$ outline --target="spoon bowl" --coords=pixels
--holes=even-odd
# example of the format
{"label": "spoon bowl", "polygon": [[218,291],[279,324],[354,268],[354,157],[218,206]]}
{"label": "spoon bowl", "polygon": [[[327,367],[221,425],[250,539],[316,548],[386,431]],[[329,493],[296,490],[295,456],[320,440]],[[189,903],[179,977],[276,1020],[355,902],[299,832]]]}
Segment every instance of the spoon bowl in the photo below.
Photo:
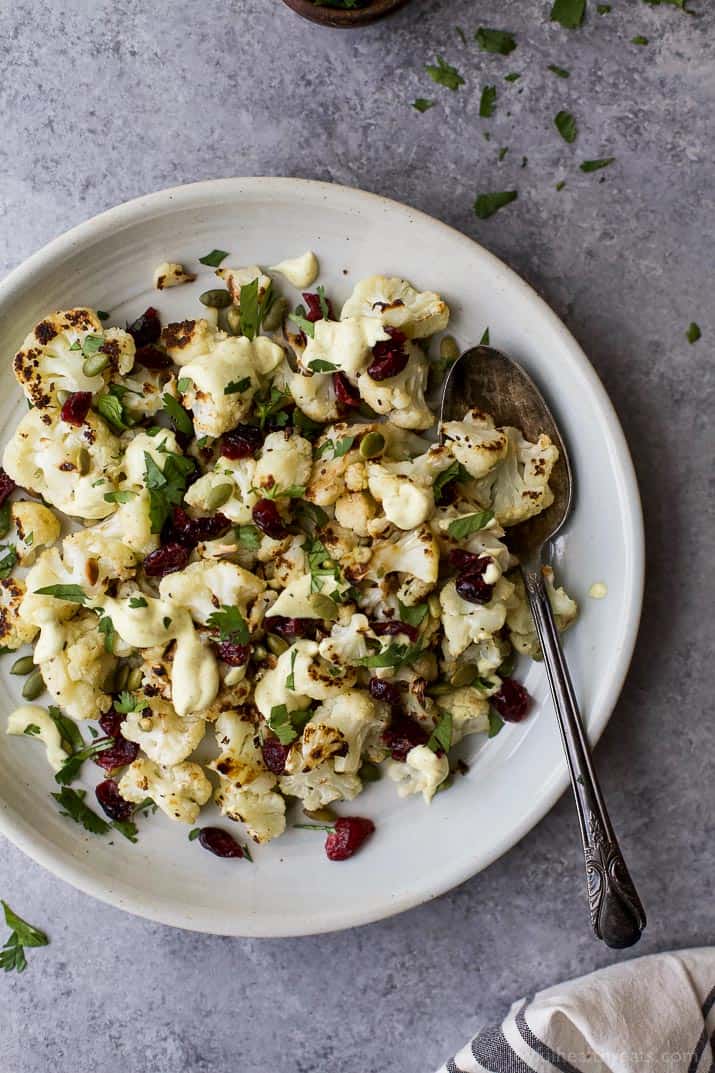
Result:
{"label": "spoon bowl", "polygon": [[544,545],[557,534],[567,520],[573,501],[573,477],[567,450],[562,436],[547,404],[533,380],[519,364],[490,346],[480,345],[465,352],[450,369],[443,388],[440,422],[462,419],[467,411],[475,407],[491,414],[497,427],[511,426],[519,428],[529,441],[536,441],[540,434],[546,433],[559,450],[559,457],[552,471],[549,483],[554,496],[552,505],[542,513],[508,530],[509,548],[526,564],[539,555]]}

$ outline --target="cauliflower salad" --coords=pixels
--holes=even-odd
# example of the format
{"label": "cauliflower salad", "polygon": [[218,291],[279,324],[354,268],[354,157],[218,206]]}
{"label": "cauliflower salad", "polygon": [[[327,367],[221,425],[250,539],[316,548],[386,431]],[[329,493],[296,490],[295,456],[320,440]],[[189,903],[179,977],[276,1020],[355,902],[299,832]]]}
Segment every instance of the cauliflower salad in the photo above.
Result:
{"label": "cauliflower salad", "polygon": [[[9,542],[0,549],[0,642],[5,652],[34,644],[10,669],[25,678],[22,704],[8,719],[7,732],[38,739],[55,774],[55,798],[63,813],[97,835],[115,828],[135,841],[138,815],[157,811],[192,827],[209,801],[238,826],[194,828],[189,836],[220,856],[250,856],[244,840],[265,844],[286,830],[286,807],[297,800],[313,826],[330,831],[325,847],[331,860],[349,857],[374,828],[367,818],[334,815],[329,805],[352,801],[384,773],[400,796],[418,795],[428,802],[468,768],[452,751],[467,735],[495,735],[506,721],[522,720],[530,698],[511,674],[518,654],[539,658],[538,642],[507,531],[551,504],[550,475],[559,453],[546,435],[529,443],[517,428],[498,428],[488,414],[474,410],[436,430],[428,392],[459,352],[446,330],[451,311],[438,293],[418,290],[403,279],[374,276],[359,282],[337,316],[322,286],[311,292],[320,268],[313,252],[273,267],[222,267],[227,255],[215,250],[203,260],[219,277],[193,318],[166,324],[152,307],[125,329],[107,326],[108,314],[81,307],[51,314],[35,326],[14,358],[13,370],[29,406],[2,455],[0,525]],[[575,620],[577,606],[546,570],[549,593],[561,629]],[[196,275],[167,261],[154,272],[157,290],[193,282]],[[74,785],[94,764],[104,770],[93,794]],[[292,313],[276,276],[306,291]]]}

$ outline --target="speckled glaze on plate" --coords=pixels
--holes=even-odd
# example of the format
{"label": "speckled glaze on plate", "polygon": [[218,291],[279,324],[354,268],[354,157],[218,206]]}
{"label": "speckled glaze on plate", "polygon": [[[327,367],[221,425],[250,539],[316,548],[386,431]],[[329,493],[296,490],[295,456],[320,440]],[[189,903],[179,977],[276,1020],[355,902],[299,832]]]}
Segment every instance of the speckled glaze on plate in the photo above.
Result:
{"label": "speckled glaze on plate", "polygon": [[[26,407],[11,371],[10,357],[30,327],[49,311],[83,303],[111,312],[111,322],[121,325],[151,304],[158,307],[164,320],[199,314],[197,298],[213,278],[205,269],[194,284],[159,293],[152,289],[152,268],[165,259],[185,261],[196,270],[198,258],[217,246],[231,251],[230,263],[269,265],[313,247],[321,259],[321,281],[339,305],[359,278],[378,272],[403,275],[420,287],[440,291],[453,309],[452,330],[463,347],[477,342],[488,324],[492,343],[521,361],[547,394],[569,446],[577,484],[576,508],[554,548],[555,568],[582,607],[581,619],[565,638],[568,659],[592,740],[598,739],[614,707],[632,655],[641,611],[644,555],[640,502],[631,460],[618,420],[599,379],[575,340],[535,292],[499,260],[465,236],[411,208],[368,193],[323,183],[279,178],[235,178],[170,189],[119,206],[62,235],[26,261],[0,284],[0,342],[5,358],[0,396],[0,442],[4,445]],[[378,826],[370,844],[350,861],[331,864],[323,853],[321,833],[290,829],[270,845],[254,848],[254,863],[218,860],[187,840],[188,829],[161,816],[140,820],[140,842],[91,835],[61,816],[50,794],[55,787],[40,744],[0,733],[0,830],[35,860],[80,889],[124,909],[171,925],[220,934],[251,936],[302,935],[369,923],[427,901],[470,877],[504,853],[544,815],[568,784],[562,751],[541,665],[525,662],[517,672],[535,699],[533,714],[523,724],[506,726],[496,739],[468,738],[463,748],[470,770],[428,807],[419,799],[400,800],[386,778],[339,811],[370,816]],[[0,708],[5,716],[19,701],[19,681],[8,675],[11,656],[0,662]],[[605,600],[588,599],[588,588],[598,580],[609,587]],[[102,774],[89,761],[84,767],[89,793]],[[219,819],[208,810],[201,824]]]}

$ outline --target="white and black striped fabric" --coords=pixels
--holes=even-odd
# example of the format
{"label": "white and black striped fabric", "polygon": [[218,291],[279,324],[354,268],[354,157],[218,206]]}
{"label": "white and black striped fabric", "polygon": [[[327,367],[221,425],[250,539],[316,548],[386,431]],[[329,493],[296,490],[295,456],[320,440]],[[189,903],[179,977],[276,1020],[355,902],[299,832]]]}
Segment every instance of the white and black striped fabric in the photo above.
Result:
{"label": "white and black striped fabric", "polygon": [[559,985],[515,1003],[500,1026],[487,1027],[440,1069],[439,1073],[715,1073],[715,947],[638,958]]}

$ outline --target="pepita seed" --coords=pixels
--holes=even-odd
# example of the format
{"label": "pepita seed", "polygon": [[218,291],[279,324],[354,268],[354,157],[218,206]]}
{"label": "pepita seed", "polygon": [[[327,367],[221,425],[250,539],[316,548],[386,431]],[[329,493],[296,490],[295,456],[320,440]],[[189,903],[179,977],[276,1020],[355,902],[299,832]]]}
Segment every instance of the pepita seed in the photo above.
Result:
{"label": "pepita seed", "polygon": [[122,664],[118,669],[116,675],[116,691],[123,691],[126,687],[130,669],[128,664]]}
{"label": "pepita seed", "polygon": [[263,330],[271,332],[280,329],[286,317],[289,307],[288,299],[282,298],[277,298],[270,307],[263,320]]}
{"label": "pepita seed", "polygon": [[289,649],[289,644],[282,638],[275,635],[268,635],[267,640],[267,647],[274,655],[279,656]]}
{"label": "pepita seed", "polygon": [[363,458],[370,459],[378,456],[383,452],[385,445],[385,438],[380,432],[374,431],[370,431],[362,440],[360,444],[360,453]]}
{"label": "pepita seed", "polygon": [[32,655],[28,655],[17,659],[10,668],[10,673],[14,675],[25,676],[29,674],[33,669],[35,667]]}
{"label": "pepita seed", "polygon": [[86,475],[89,471],[91,467],[91,457],[87,448],[81,447],[78,453],[78,470],[80,475]]}
{"label": "pepita seed", "polygon": [[93,377],[98,375],[104,371],[109,363],[109,355],[98,350],[98,352],[86,358],[82,366],[82,370],[85,376],[89,377]]}
{"label": "pepita seed", "polygon": [[61,407],[66,402],[69,397],[70,393],[69,391],[63,389],[59,389],[56,393],[57,402]]}
{"label": "pepita seed", "polygon": [[441,604],[438,594],[433,593],[428,596],[428,607],[431,617],[438,619],[441,617]]}
{"label": "pepita seed", "polygon": [[380,769],[377,765],[370,762],[364,762],[360,768],[358,774],[361,780],[366,783],[379,781],[382,777],[382,773]]}
{"label": "pepita seed", "polygon": [[22,695],[24,699],[31,701],[40,696],[45,690],[45,684],[40,669],[36,668],[28,677],[22,689]]}
{"label": "pepita seed", "polygon": [[451,677],[451,685],[456,688],[471,685],[477,677],[478,669],[474,665],[464,664],[457,668]]}
{"label": "pepita seed", "polygon": [[141,667],[136,667],[131,669],[128,675],[126,685],[127,689],[131,691],[138,689],[142,685],[143,677],[143,672]]}
{"label": "pepita seed", "polygon": [[113,667],[104,677],[101,688],[104,693],[111,693],[115,692],[115,683],[116,675],[115,670]]}
{"label": "pepita seed", "polygon": [[226,328],[230,334],[236,336],[240,335],[241,317],[239,308],[235,306],[231,306],[226,312],[225,316]]}
{"label": "pepita seed", "polygon": [[333,824],[336,821],[337,817],[335,813],[329,808],[325,807],[314,810],[310,810],[304,809],[304,813],[308,818],[317,822]]}
{"label": "pepita seed", "polygon": [[264,645],[260,644],[256,644],[253,648],[253,656],[257,661],[261,661],[266,659],[268,655],[268,649]]}
{"label": "pepita seed", "polygon": [[199,301],[204,305],[210,308],[221,309],[228,307],[232,302],[231,294],[227,290],[219,288],[210,289],[202,293],[199,297]]}
{"label": "pepita seed", "polygon": [[450,335],[446,335],[441,340],[439,346],[439,355],[442,360],[453,362],[459,358],[460,354],[459,347],[454,337]]}
{"label": "pepita seed", "polygon": [[444,682],[438,682],[429,685],[426,691],[428,695],[432,697],[445,695],[451,691],[453,687],[449,684]]}
{"label": "pepita seed", "polygon": [[324,594],[316,593],[311,596],[311,605],[320,618],[333,621],[337,619],[338,615],[338,611],[337,606],[334,600]]}
{"label": "pepita seed", "polygon": [[233,485],[226,483],[215,485],[210,491],[205,500],[205,509],[208,511],[213,511],[224,505],[231,497],[233,493]]}

